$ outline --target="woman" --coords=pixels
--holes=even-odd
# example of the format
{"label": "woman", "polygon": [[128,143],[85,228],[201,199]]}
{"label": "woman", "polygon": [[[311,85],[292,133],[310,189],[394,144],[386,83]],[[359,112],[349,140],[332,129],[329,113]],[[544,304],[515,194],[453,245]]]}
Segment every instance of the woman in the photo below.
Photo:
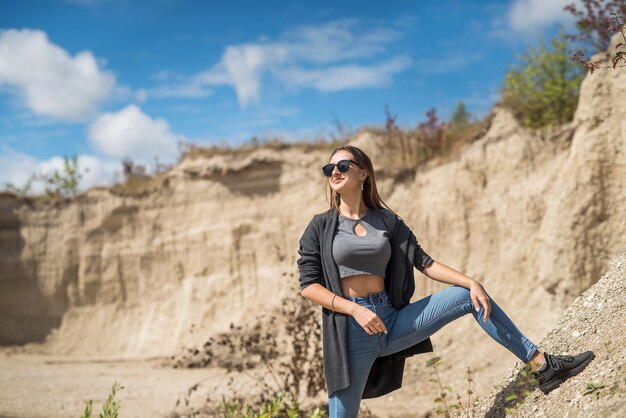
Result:
{"label": "woman", "polygon": [[[329,211],[314,216],[301,237],[298,263],[302,296],[322,306],[324,368],[329,400],[329,417],[357,417],[361,399],[380,396],[401,387],[405,357],[433,350],[429,337],[446,324],[470,312],[487,333],[535,371],[542,391],[548,393],[569,377],[581,371],[595,357],[590,351],[574,356],[556,356],[540,352],[535,345],[522,334],[477,281],[433,259],[421,248],[414,235],[401,218],[386,207],[378,194],[372,164],[368,156],[356,146],[343,146],[335,149],[322,171],[328,178],[331,202]],[[453,286],[410,304],[414,290],[413,266],[432,279]]]}

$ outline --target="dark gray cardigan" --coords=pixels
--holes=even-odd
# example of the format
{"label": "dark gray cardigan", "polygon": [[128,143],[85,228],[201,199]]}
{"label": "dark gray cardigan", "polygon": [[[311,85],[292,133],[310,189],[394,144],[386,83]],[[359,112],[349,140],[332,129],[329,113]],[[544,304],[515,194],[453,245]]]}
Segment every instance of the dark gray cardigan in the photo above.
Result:
{"label": "dark gray cardigan", "polygon": [[[369,209],[380,215],[387,228],[391,242],[392,254],[387,266],[385,276],[385,288],[394,307],[398,310],[409,303],[415,289],[413,266],[421,271],[433,261],[421,248],[412,232],[400,217],[387,209]],[[338,219],[338,212],[335,208],[315,215],[306,228],[299,242],[299,256],[297,263],[300,274],[300,286],[301,290],[313,283],[318,283],[339,296],[343,297],[338,268],[332,256],[332,245]],[[347,354],[347,315],[322,308],[324,368],[326,384],[329,395],[350,385]],[[429,338],[420,343],[394,354],[376,359],[368,377],[367,382],[362,398],[370,398],[381,396],[401,387],[404,368],[405,358],[419,353],[432,352],[432,345]]]}

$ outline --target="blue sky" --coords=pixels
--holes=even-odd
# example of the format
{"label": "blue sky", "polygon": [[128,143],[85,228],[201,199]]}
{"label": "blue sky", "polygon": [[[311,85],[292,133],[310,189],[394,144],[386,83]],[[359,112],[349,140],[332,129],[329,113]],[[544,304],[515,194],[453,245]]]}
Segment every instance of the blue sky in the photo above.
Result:
{"label": "blue sky", "polygon": [[552,36],[560,22],[571,27],[571,19],[561,8],[573,0],[393,1],[227,1],[223,2],[180,0],[4,0],[0,2],[0,183],[23,184],[32,172],[49,172],[62,166],[62,156],[78,155],[81,168],[89,168],[81,187],[110,182],[125,156],[152,167],[155,157],[166,163],[178,160],[178,141],[202,144],[239,144],[255,136],[262,138],[278,137],[292,141],[329,137],[335,132],[334,119],[353,129],[384,124],[384,108],[387,104],[402,126],[415,126],[432,106],[446,119],[461,100],[473,115],[484,116],[497,100],[504,73],[516,56],[541,36]]}

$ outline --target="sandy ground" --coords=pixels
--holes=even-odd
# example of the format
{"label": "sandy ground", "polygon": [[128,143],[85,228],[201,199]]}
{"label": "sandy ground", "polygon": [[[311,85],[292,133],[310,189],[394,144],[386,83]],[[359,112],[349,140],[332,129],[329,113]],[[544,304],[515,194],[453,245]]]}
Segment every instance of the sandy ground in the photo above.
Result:
{"label": "sandy ground", "polygon": [[115,381],[120,382],[124,387],[115,397],[121,402],[120,415],[128,417],[167,417],[174,408],[177,400],[183,396],[189,388],[196,383],[223,378],[224,372],[212,369],[172,369],[161,365],[164,359],[156,358],[142,360],[76,359],[15,351],[7,348],[0,348],[0,418],[56,418],[79,417],[83,414],[87,400],[93,400],[93,416],[99,416],[102,404],[108,396]]}

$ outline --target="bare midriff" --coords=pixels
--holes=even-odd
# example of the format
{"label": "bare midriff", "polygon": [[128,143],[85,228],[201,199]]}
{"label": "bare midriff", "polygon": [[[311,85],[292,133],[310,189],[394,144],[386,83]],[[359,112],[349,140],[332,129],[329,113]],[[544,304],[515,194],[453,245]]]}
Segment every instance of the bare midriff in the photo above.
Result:
{"label": "bare midriff", "polygon": [[360,274],[346,277],[341,279],[342,291],[345,297],[354,296],[361,297],[365,297],[373,293],[378,293],[384,289],[384,278],[383,276],[367,274]]}

